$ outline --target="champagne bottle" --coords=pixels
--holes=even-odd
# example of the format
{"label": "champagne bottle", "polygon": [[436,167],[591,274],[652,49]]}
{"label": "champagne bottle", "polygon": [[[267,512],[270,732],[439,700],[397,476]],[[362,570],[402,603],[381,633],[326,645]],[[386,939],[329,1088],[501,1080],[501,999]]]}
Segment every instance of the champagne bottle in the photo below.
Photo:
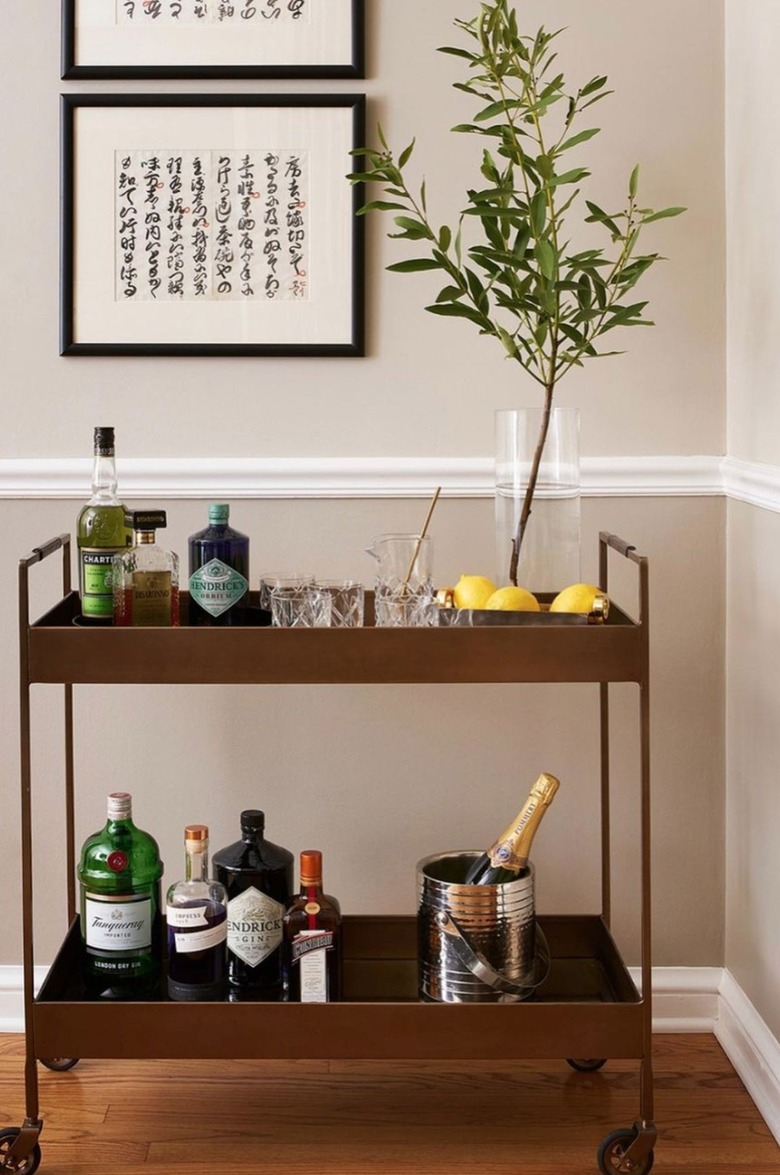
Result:
{"label": "champagne bottle", "polygon": [[525,804],[516,817],[495,843],[472,864],[465,878],[465,883],[480,885],[500,884],[516,880],[527,866],[532,842],[543,817],[559,787],[559,780],[550,774],[542,773],[534,785]]}

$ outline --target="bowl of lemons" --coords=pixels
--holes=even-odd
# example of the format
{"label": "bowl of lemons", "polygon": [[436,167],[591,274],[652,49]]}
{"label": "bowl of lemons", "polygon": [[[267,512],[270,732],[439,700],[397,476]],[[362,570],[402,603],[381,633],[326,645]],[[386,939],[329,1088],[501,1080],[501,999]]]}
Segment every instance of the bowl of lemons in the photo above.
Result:
{"label": "bowl of lemons", "polygon": [[453,588],[441,589],[438,594],[440,624],[454,626],[522,625],[537,624],[551,625],[594,624],[606,622],[609,612],[609,599],[606,593],[596,585],[581,583],[571,584],[555,595],[534,593],[522,586],[499,586],[491,579],[483,575],[463,574]]}

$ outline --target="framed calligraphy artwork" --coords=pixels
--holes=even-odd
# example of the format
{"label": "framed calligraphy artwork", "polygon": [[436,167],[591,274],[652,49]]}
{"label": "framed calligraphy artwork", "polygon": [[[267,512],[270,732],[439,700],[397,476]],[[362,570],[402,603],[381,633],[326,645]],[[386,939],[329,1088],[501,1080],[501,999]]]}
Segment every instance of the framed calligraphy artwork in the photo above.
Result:
{"label": "framed calligraphy artwork", "polygon": [[360,95],[94,95],[63,95],[61,350],[62,355],[362,355],[364,351],[364,259],[363,218],[356,215],[362,196],[345,178],[354,165],[349,152],[364,141],[365,99]]}
{"label": "framed calligraphy artwork", "polygon": [[129,78],[339,78],[364,76],[364,0],[62,0],[62,77],[68,79]]}

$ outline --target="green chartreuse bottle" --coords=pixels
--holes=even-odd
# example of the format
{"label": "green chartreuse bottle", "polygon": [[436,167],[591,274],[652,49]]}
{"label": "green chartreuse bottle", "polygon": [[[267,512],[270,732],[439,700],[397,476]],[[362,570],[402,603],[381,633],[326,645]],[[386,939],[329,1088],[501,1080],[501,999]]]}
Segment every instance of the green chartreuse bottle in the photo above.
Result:
{"label": "green chartreuse bottle", "polygon": [[160,905],[160,883],[163,867],[155,838],[133,825],[132,798],[127,792],[109,794],[106,826],[85,840],[77,872],[80,885],[80,918],[82,945],[82,973],[86,992],[91,997],[122,999],[143,999],[158,994],[161,974],[162,928]]}
{"label": "green chartreuse bottle", "polygon": [[550,774],[542,773],[535,783],[525,804],[517,816],[492,846],[473,863],[465,878],[466,884],[486,885],[506,883],[518,879],[527,866],[532,843],[541,821],[559,787],[559,780]]}
{"label": "green chartreuse bottle", "polygon": [[110,623],[113,612],[113,556],[127,550],[132,541],[132,531],[125,518],[126,507],[118,500],[114,431],[113,427],[97,427],[94,431],[94,460],[91,497],[79,514],[77,522],[77,540],[79,559],[79,588],[82,616],[89,620]]}

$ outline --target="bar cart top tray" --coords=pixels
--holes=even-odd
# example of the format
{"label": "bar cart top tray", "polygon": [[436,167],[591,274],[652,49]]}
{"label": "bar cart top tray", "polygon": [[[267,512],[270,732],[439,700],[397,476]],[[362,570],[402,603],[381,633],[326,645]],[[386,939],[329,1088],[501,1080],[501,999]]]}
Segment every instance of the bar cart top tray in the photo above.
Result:
{"label": "bar cart top tray", "polygon": [[[257,626],[153,628],[80,627],[76,622],[80,614],[78,595],[72,591],[27,630],[30,677],[32,682],[83,684],[402,684],[488,682],[574,682],[641,681],[644,648],[642,627],[613,603],[606,624],[550,625],[540,613],[537,623],[475,627],[404,628],[284,629]],[[187,596],[183,593],[181,612],[186,618]]]}

